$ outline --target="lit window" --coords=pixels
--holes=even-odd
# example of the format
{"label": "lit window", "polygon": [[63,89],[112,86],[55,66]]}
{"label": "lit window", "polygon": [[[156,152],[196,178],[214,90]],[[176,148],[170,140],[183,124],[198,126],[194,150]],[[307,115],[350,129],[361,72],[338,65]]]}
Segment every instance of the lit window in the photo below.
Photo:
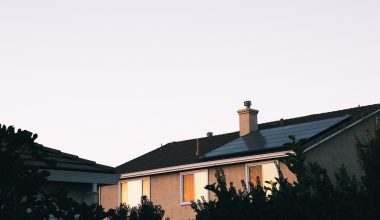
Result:
{"label": "lit window", "polygon": [[208,183],[208,172],[206,171],[195,171],[197,172],[193,172],[185,173],[181,174],[181,203],[184,204],[188,204],[193,201],[200,200],[201,200],[203,196],[207,201],[208,199],[208,192],[204,187],[209,184]]}
{"label": "lit window", "polygon": [[256,187],[257,183],[257,177],[259,177],[261,186],[266,186],[270,187],[270,184],[264,182],[269,181],[275,182],[278,175],[277,166],[276,168],[275,162],[266,162],[268,163],[252,164],[247,165],[247,181],[253,183]]}
{"label": "lit window", "polygon": [[143,195],[147,196],[149,199],[150,195],[150,186],[149,179],[140,179],[136,180],[130,180],[121,182],[121,203],[125,203],[131,206],[135,206],[139,204]]}

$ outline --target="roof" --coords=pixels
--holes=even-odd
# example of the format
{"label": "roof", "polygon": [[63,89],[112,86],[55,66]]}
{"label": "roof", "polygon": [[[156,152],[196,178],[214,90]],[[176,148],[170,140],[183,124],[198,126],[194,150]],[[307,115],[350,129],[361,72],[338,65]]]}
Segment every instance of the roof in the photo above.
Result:
{"label": "roof", "polygon": [[[182,141],[169,143],[143,155],[119,166],[116,168],[119,173],[128,173],[182,165],[195,163],[207,160],[214,160],[223,157],[234,157],[244,155],[261,154],[263,150],[278,151],[285,149],[281,146],[287,142],[280,143],[286,141],[286,137],[293,134],[288,132],[296,131],[300,134],[303,130],[307,130],[306,134],[300,136],[308,139],[309,143],[313,143],[318,140],[348,124],[353,122],[376,110],[380,109],[380,104],[365,106],[352,108],[336,111],[288,119],[283,119],[275,121],[259,124],[259,133],[254,132],[247,135],[247,137],[239,137],[239,132],[235,132],[208,137],[198,138]],[[255,134],[266,138],[265,145],[260,146],[249,144],[250,148],[246,148],[246,150],[242,150],[244,147],[237,151],[233,152],[227,151],[223,152],[225,150],[234,143],[238,142],[243,143],[245,139],[254,138]],[[199,140],[201,152],[201,156],[196,156],[196,152],[197,140]],[[272,140],[274,133],[280,139],[276,141]],[[222,152],[221,154],[215,154],[215,152]]]}
{"label": "roof", "polygon": [[[38,167],[42,169],[52,169],[57,170],[76,171],[88,172],[105,173],[115,173],[115,168],[99,164],[93,161],[84,159],[74,155],[62,152],[61,151],[38,144],[35,144],[33,147],[37,148],[39,153],[43,159],[33,157],[30,153],[25,153],[21,155],[21,159],[24,161],[25,165],[30,166]],[[49,163],[48,161],[52,161],[54,163]]]}

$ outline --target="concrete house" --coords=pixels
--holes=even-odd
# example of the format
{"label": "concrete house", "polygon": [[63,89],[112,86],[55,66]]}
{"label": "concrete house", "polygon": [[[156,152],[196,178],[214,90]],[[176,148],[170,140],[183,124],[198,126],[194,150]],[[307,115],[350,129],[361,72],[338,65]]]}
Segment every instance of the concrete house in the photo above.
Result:
{"label": "concrete house", "polygon": [[[190,202],[199,199],[203,196],[207,200],[212,200],[216,197],[204,189],[204,185],[216,182],[214,175],[217,168],[223,168],[228,182],[233,182],[237,188],[242,180],[255,182],[257,175],[264,182],[273,179],[278,176],[275,163],[291,151],[282,145],[289,142],[288,135],[294,135],[298,139],[307,139],[306,150],[306,156],[308,161],[316,161],[327,169],[330,175],[344,163],[350,174],[360,176],[362,172],[357,161],[355,145],[357,138],[365,138],[380,127],[380,104],[353,108],[331,112],[275,121],[259,124],[257,116],[259,111],[250,108],[251,103],[247,101],[244,109],[238,111],[240,127],[239,131],[220,135],[214,135],[210,133],[205,137],[169,143],[139,157],[117,167],[118,171],[121,175],[118,184],[101,187],[100,198],[100,204],[107,208],[114,208],[120,203],[126,203],[132,205],[138,204],[141,196],[146,195],[156,204],[162,205],[166,212],[166,216],[174,220],[192,219],[196,216],[190,206]],[[289,181],[296,181],[295,176],[289,171],[285,165],[280,163],[280,168]]]}

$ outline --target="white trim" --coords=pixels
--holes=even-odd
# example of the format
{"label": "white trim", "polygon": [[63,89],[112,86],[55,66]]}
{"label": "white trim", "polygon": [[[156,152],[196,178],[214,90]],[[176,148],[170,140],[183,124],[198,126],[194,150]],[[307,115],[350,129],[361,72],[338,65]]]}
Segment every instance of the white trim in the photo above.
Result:
{"label": "white trim", "polygon": [[101,186],[98,186],[98,205],[101,205]]}
{"label": "white trim", "polygon": [[[198,170],[182,172],[180,174],[180,204],[181,206],[186,205],[191,205],[191,202],[183,202],[183,176],[189,174],[199,173],[202,172],[206,172],[207,178],[207,184],[209,184],[209,174],[208,169],[201,169],[203,170]],[[207,198],[204,199],[207,201],[209,201],[209,190],[207,190]],[[195,182],[195,179],[194,180]]]}
{"label": "white trim", "polygon": [[118,207],[121,203],[121,181],[118,181]]}
{"label": "white trim", "polygon": [[351,124],[340,130],[330,135],[314,144],[304,150],[304,152],[306,152],[314,148],[320,144],[323,143],[328,140],[343,132],[365,120],[371,117],[379,112],[380,112],[380,108],[372,113]]}
{"label": "white trim", "polygon": [[[149,187],[148,191],[149,189],[149,194],[148,198],[150,201],[151,197],[151,181],[149,176],[147,177],[141,177],[121,180],[119,182],[118,198],[119,204],[122,202],[122,189],[121,184],[124,183],[128,183],[129,181],[133,181],[142,180],[140,181],[147,180],[148,182]],[[127,186],[128,188],[128,185]]]}
{"label": "white trim", "polygon": [[[245,167],[246,167],[246,181],[247,191],[250,192],[250,188],[248,182],[250,181],[249,174],[249,167],[262,165],[265,164],[274,163],[276,167],[277,173],[277,178],[279,177],[278,168],[277,170],[277,165],[279,166],[280,161],[278,160],[269,160],[271,161],[266,161],[255,163],[247,163]],[[262,170],[263,180],[262,179],[263,184],[262,187],[264,187],[266,179],[265,181],[264,178],[264,170]],[[267,192],[267,196],[270,195],[270,192],[266,191]],[[279,185],[277,185],[277,188],[279,188]]]}
{"label": "white trim", "polygon": [[[247,189],[249,192],[249,187],[248,183],[250,179],[249,176],[249,167],[263,165],[263,164],[267,164],[272,162],[276,164],[280,163],[279,162],[278,160],[268,160],[270,161],[266,161],[258,162],[248,163],[245,165],[246,173],[246,179],[245,177]],[[263,182],[265,181],[263,180],[262,180]]]}
{"label": "white trim", "polygon": [[284,150],[284,151],[268,153],[255,155],[231,158],[227,159],[215,160],[183,165],[175,166],[162,168],[143,171],[127,173],[121,174],[121,179],[137,177],[142,176],[147,176],[157,174],[173,172],[179,171],[192,170],[217,166],[229,164],[233,164],[263,160],[273,159],[288,156],[285,154],[293,152],[290,150]]}

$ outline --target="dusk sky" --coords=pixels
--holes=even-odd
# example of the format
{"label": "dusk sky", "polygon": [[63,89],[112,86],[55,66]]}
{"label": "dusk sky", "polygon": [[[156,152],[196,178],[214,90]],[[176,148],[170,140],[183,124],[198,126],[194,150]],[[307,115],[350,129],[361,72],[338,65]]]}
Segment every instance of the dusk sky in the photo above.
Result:
{"label": "dusk sky", "polygon": [[289,1],[277,0],[260,1],[248,0],[194,0],[190,1],[172,0],[119,1],[71,0],[59,1],[55,0],[35,1],[0,0],[0,124],[11,125],[39,134],[38,143],[110,166],[119,165],[169,142],[202,137],[210,130],[216,135],[238,130],[238,116],[236,111],[243,107],[243,100],[252,100],[252,107],[259,110],[259,123],[370,104],[380,103],[380,1],[354,0]]}

